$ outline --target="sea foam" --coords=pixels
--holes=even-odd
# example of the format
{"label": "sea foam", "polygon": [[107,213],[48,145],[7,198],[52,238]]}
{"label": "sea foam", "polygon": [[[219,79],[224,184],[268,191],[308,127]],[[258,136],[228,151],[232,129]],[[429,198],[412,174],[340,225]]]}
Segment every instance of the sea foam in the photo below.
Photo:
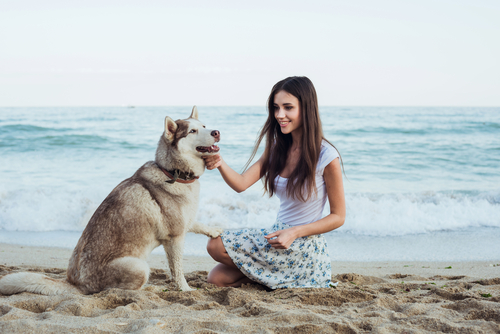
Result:
{"label": "sea foam", "polygon": [[[368,236],[398,236],[431,233],[439,231],[453,231],[471,228],[493,227],[500,228],[500,194],[496,192],[487,192],[474,194],[458,193],[427,192],[427,193],[388,194],[354,193],[346,195],[347,215],[345,223],[337,232]],[[82,231],[95,210],[107,194],[102,186],[95,189],[75,190],[43,188],[24,190],[11,190],[0,194],[0,230],[13,231]],[[259,183],[246,192],[237,194],[224,185],[209,184],[201,190],[198,221],[211,226],[220,226],[226,229],[253,228],[263,228],[272,225],[275,221],[279,205],[278,198],[270,198],[262,192]],[[329,213],[328,204],[324,211],[324,216]]]}

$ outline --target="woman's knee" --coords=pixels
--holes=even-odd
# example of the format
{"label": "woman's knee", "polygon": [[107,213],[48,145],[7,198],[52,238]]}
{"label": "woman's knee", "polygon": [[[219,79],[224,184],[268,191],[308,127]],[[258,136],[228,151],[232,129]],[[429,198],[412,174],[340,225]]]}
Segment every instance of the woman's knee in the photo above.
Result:
{"label": "woman's knee", "polygon": [[222,254],[221,253],[225,251],[221,238],[220,239],[220,236],[216,238],[211,238],[208,240],[207,247],[207,251],[212,258],[217,261],[219,260]]}
{"label": "woman's knee", "polygon": [[219,287],[225,286],[226,273],[225,272],[224,267],[222,264],[218,264],[210,271],[207,277],[207,282],[213,284],[214,284]]}
{"label": "woman's knee", "polygon": [[221,263],[219,263],[210,271],[207,278],[207,282],[215,285],[219,287],[224,287],[235,286],[235,282],[236,283],[246,276],[237,269],[226,265]]}
{"label": "woman's knee", "polygon": [[207,283],[213,284],[219,287],[220,287],[222,283],[221,282],[221,277],[220,273],[211,271],[208,275],[207,278]]}

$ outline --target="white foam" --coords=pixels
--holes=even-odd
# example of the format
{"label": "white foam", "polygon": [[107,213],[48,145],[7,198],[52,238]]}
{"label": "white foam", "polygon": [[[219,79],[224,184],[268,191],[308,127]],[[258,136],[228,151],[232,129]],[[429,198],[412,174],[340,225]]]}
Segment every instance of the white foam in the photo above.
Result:
{"label": "white foam", "polygon": [[271,226],[275,222],[280,200],[276,198],[270,198],[260,190],[261,184],[257,184],[242,194],[237,194],[228,189],[224,190],[220,189],[217,196],[211,196],[202,192],[200,199],[198,218],[201,222],[211,226],[221,226],[226,229],[251,228],[259,228]]}
{"label": "white foam", "polygon": [[82,231],[93,213],[102,199],[96,195],[90,196],[81,191],[62,190],[62,189],[35,188],[28,190],[15,190],[4,192],[0,195],[0,229],[11,231],[30,231],[34,232],[57,231]]}
{"label": "white foam", "polygon": [[[337,232],[357,235],[378,236],[397,236],[428,233],[439,231],[456,231],[468,228],[491,227],[500,227],[500,194],[491,192],[476,194],[444,193],[377,194],[346,194],[347,214],[345,224]],[[0,194],[0,230],[13,231],[82,231],[93,213],[109,190],[101,187],[94,190],[54,189],[40,188],[5,191]],[[278,198],[270,198],[262,193],[261,185],[257,184],[242,194],[235,193],[226,186],[209,181],[206,187],[201,190],[198,220],[210,226],[220,226],[226,229],[251,228],[262,228],[274,224],[279,205]],[[324,214],[327,215],[329,209],[327,204]]]}
{"label": "white foam", "polygon": [[345,225],[338,231],[359,235],[384,236],[397,236],[436,232],[437,231],[451,231],[474,227],[500,227],[500,206],[494,194],[466,195],[462,194],[428,193],[412,193],[410,194],[385,194],[381,195],[359,194],[351,194],[346,196],[347,208],[347,216]]}

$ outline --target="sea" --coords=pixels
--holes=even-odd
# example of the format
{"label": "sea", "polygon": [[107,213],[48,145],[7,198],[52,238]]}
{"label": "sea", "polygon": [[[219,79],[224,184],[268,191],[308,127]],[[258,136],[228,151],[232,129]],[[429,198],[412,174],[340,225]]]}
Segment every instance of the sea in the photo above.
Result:
{"label": "sea", "polygon": [[[342,156],[347,213],[344,226],[325,234],[332,261],[500,261],[500,107],[320,107],[325,137],[336,146]],[[154,159],[156,146],[164,128],[164,118],[182,119],[189,117],[192,107],[30,107],[0,108],[0,242],[19,245],[73,248],[94,211],[116,185],[133,174],[143,163]],[[269,227],[275,222],[280,200],[264,195],[261,181],[239,195],[226,185],[216,169],[202,174],[198,220],[207,225],[232,229]],[[250,156],[256,138],[267,117],[266,107],[224,107],[198,106],[201,121],[210,129],[221,131],[220,151],[226,162],[240,172]],[[189,233],[186,238],[184,254],[206,257],[206,236]],[[164,249],[158,248],[153,252],[161,254]],[[330,211],[327,203],[324,215]]]}

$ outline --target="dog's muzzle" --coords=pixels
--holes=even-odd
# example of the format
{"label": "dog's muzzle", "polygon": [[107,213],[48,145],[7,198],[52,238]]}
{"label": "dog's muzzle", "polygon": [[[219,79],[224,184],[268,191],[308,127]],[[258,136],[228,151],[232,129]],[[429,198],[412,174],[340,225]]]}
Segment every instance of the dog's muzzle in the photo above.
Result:
{"label": "dog's muzzle", "polygon": [[[196,149],[198,152],[205,153],[216,153],[221,149],[215,144],[211,146],[200,146],[196,147]],[[216,143],[220,141],[220,133],[218,130],[214,130],[211,132],[211,136],[213,136],[215,140]]]}

